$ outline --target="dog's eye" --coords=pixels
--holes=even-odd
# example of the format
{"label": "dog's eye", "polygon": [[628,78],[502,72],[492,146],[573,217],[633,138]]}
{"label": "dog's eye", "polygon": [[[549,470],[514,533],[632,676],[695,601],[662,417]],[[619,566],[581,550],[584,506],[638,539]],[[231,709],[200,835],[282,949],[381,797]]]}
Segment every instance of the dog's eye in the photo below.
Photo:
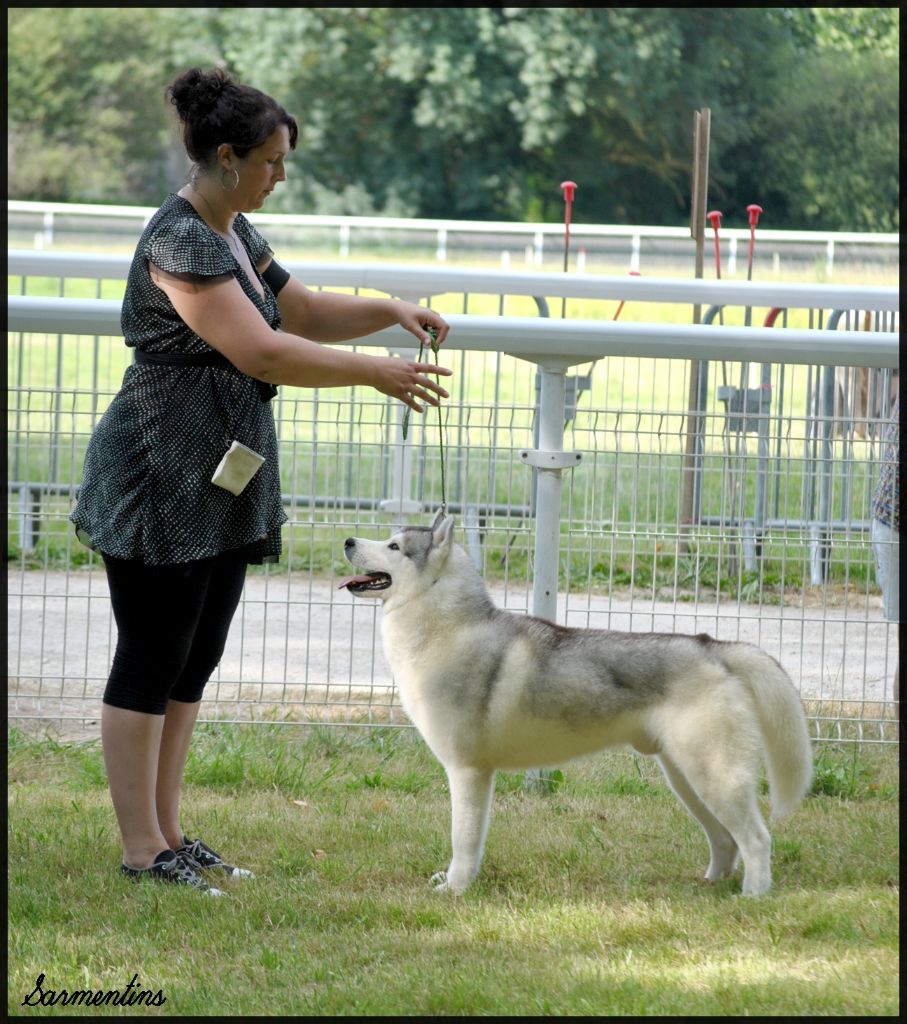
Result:
{"label": "dog's eye", "polygon": [[395,542],[391,542],[388,546],[390,550],[398,551],[399,549],[399,545]]}

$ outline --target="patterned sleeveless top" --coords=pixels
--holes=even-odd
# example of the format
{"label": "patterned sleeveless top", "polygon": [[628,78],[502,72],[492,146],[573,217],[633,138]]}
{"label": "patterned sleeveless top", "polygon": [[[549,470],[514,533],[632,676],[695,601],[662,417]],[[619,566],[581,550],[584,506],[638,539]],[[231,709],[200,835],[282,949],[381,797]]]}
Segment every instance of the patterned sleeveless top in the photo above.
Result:
{"label": "patterned sleeveless top", "polygon": [[[79,539],[93,549],[121,559],[139,559],[149,565],[181,563],[243,548],[250,563],[277,561],[281,550],[280,526],[288,519],[282,508],[274,412],[259,382],[226,363],[218,366],[132,364],[126,369],[121,388],[94,429],[87,449],[82,480],[71,516]],[[165,293],[150,278],[149,262],[166,272],[207,283],[232,274],[272,329],[278,330],[282,321],[273,292],[259,276],[263,297],[246,276],[224,239],[210,228],[187,200],[172,193],[150,220],[140,238],[127,281],[120,320],[127,346],[149,353],[207,355],[215,352],[180,319]],[[265,457],[265,462],[239,496],[210,483],[214,471],[235,439]],[[254,266],[271,251],[265,240],[241,213],[232,225]]]}

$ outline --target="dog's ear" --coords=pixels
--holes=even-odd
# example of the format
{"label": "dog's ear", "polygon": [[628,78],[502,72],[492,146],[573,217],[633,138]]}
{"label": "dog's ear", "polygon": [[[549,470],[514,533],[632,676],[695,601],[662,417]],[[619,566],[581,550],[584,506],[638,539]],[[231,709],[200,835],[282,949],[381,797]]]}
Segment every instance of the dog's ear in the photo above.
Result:
{"label": "dog's ear", "polygon": [[432,547],[437,550],[442,549],[446,551],[450,548],[452,541],[455,522],[454,517],[445,515],[442,509],[438,514],[432,526]]}

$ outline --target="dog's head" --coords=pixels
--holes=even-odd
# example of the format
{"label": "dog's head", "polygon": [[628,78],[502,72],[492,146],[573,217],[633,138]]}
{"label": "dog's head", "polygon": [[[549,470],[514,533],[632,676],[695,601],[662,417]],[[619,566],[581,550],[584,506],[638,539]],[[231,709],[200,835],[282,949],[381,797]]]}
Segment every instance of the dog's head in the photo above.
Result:
{"label": "dog's head", "polygon": [[437,580],[449,555],[453,541],[454,519],[441,510],[430,527],[406,527],[395,533],[386,541],[372,541],[349,537],[344,544],[344,554],[357,573],[345,579],[338,585],[358,597],[374,597],[386,601],[392,596],[415,596]]}

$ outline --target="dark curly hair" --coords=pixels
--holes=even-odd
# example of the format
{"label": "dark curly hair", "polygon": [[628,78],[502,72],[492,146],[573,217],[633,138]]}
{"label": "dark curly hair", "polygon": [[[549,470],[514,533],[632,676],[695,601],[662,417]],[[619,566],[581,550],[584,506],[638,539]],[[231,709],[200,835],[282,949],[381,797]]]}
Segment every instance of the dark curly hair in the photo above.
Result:
{"label": "dark curly hair", "polygon": [[168,88],[167,94],[176,111],[182,126],[183,141],[189,157],[201,166],[208,166],[214,161],[217,148],[222,143],[231,144],[237,157],[244,158],[249,151],[260,145],[283,124],[289,129],[290,148],[295,149],[298,137],[298,123],[287,111],[268,95],[253,87],[241,84],[219,67],[209,71],[193,68],[179,75]]}

